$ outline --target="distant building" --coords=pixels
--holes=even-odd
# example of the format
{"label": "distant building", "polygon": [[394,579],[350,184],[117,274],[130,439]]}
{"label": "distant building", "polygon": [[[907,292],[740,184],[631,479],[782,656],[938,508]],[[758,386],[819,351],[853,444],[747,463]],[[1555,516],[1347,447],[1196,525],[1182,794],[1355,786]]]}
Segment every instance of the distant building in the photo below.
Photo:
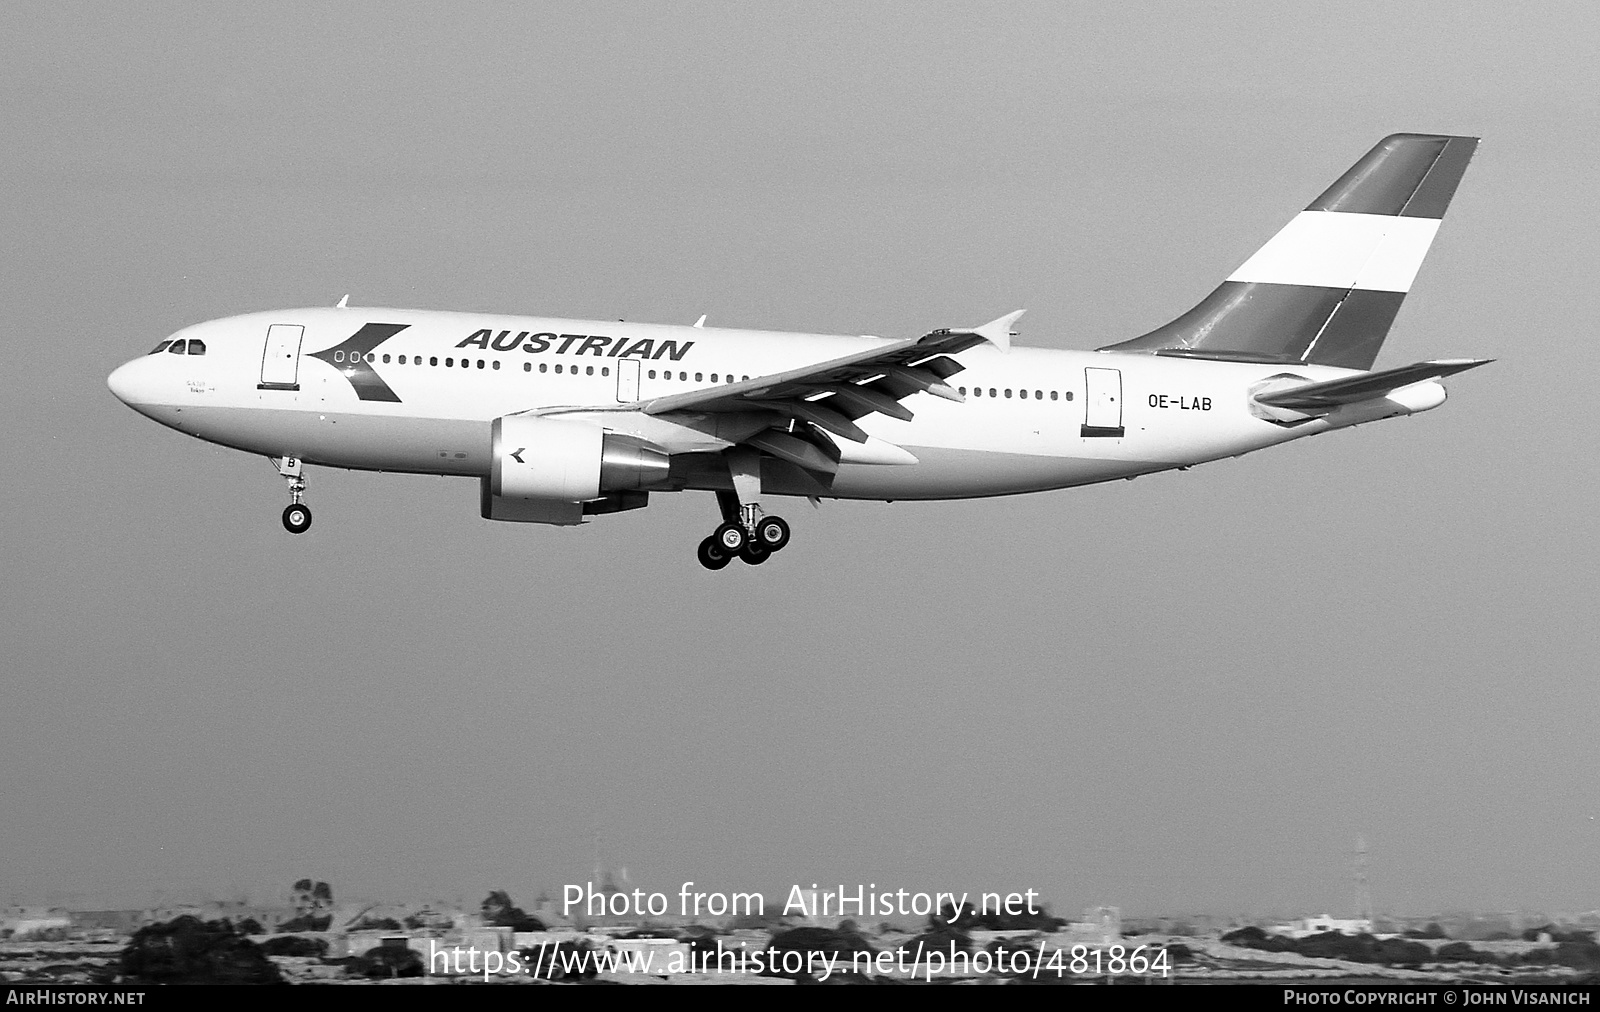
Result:
{"label": "distant building", "polygon": [[1095,906],[1085,908],[1081,920],[1068,923],[1064,930],[1069,940],[1068,944],[1081,944],[1104,947],[1120,942],[1123,928],[1120,908],[1115,906]]}
{"label": "distant building", "polygon": [[21,940],[30,940],[64,936],[72,927],[71,917],[67,911],[61,908],[27,907],[11,907],[0,916],[0,936]]}
{"label": "distant building", "polygon": [[1356,918],[1344,919],[1334,918],[1325,913],[1317,917],[1302,918],[1273,928],[1274,933],[1297,939],[1320,933],[1333,932],[1347,935],[1368,934],[1373,933],[1373,922],[1367,918]]}

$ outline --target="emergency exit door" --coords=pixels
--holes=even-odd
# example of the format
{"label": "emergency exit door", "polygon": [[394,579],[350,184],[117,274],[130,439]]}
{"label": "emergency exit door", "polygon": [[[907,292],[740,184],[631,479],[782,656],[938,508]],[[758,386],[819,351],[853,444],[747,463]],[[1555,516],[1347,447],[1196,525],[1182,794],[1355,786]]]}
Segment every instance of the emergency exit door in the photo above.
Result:
{"label": "emergency exit door", "polygon": [[1122,419],[1122,398],[1120,370],[1103,368],[1086,368],[1085,420],[1081,430],[1082,437],[1121,437],[1125,434]]}
{"label": "emergency exit door", "polygon": [[268,330],[264,348],[259,389],[288,390],[298,390],[298,367],[304,327],[297,325],[270,325]]}
{"label": "emergency exit door", "polygon": [[617,387],[616,398],[619,403],[631,403],[639,399],[640,360],[636,359],[625,359],[617,359]]}

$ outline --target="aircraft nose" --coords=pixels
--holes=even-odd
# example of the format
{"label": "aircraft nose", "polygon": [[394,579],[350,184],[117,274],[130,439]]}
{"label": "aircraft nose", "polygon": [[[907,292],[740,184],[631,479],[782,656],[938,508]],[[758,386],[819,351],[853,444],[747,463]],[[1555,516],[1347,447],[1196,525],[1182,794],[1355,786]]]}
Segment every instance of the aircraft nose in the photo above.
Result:
{"label": "aircraft nose", "polygon": [[141,382],[141,359],[135,359],[115,369],[107,378],[107,386],[115,396],[126,405],[137,406],[143,399],[143,388],[145,384]]}

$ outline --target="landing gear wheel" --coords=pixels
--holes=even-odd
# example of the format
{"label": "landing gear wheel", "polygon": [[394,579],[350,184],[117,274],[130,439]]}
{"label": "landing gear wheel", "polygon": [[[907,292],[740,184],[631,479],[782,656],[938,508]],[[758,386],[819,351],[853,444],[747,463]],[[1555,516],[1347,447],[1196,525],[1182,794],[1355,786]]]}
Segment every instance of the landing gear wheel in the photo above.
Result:
{"label": "landing gear wheel", "polygon": [[697,557],[702,566],[710,570],[719,570],[729,565],[732,560],[732,555],[724,551],[714,537],[708,537],[699,544],[697,551]]}
{"label": "landing gear wheel", "polygon": [[282,521],[286,530],[293,534],[301,534],[308,530],[312,522],[312,514],[308,507],[303,504],[295,503],[285,508],[282,515]]}
{"label": "landing gear wheel", "polygon": [[791,535],[789,526],[781,517],[769,516],[760,520],[756,527],[756,535],[755,540],[770,552],[780,551],[789,543]]}
{"label": "landing gear wheel", "polygon": [[739,553],[741,560],[750,565],[760,565],[771,557],[772,552],[754,539],[748,541]]}
{"label": "landing gear wheel", "polygon": [[738,524],[730,523],[724,523],[717,528],[711,537],[721,549],[730,555],[739,554],[745,546],[749,539],[744,528]]}

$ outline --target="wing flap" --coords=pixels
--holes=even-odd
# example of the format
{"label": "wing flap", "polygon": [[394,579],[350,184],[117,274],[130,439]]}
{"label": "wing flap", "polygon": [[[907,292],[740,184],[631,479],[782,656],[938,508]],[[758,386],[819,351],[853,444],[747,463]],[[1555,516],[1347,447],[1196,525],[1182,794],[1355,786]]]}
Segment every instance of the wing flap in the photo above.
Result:
{"label": "wing flap", "polygon": [[987,342],[1007,351],[1014,324],[1024,311],[1019,310],[976,328],[935,330],[917,339],[892,341],[846,356],[740,382],[641,401],[638,408],[653,416],[681,410],[714,413],[760,409],[775,410],[857,442],[864,441],[865,435],[852,421],[875,410],[906,421],[912,418],[911,410],[898,402],[919,391],[955,401],[965,400],[945,381],[965,367],[950,356]]}

